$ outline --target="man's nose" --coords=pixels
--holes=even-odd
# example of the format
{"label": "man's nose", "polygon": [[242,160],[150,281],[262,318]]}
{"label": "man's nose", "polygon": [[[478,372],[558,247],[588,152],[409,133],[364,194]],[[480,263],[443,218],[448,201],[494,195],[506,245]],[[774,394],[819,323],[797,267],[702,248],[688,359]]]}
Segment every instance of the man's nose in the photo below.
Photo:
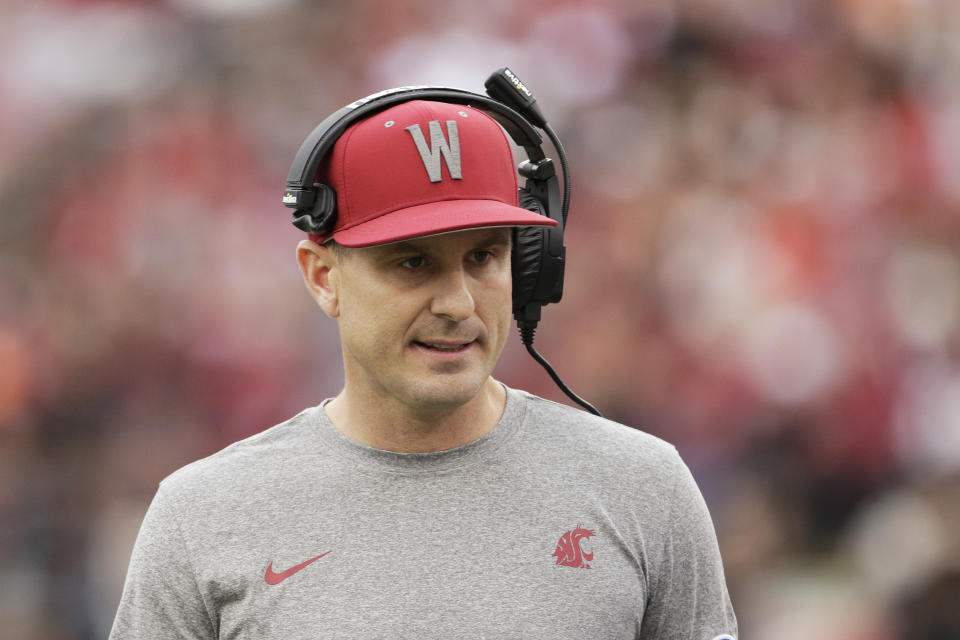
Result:
{"label": "man's nose", "polygon": [[470,278],[463,268],[446,270],[438,279],[437,287],[431,302],[430,311],[435,315],[453,321],[461,321],[470,317],[475,309],[474,299],[470,289]]}

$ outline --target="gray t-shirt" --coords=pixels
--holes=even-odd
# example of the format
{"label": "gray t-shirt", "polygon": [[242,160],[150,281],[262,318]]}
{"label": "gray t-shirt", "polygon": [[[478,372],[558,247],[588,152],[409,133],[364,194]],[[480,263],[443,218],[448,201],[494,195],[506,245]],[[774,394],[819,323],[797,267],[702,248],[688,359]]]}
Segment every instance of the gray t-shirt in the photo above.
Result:
{"label": "gray t-shirt", "polygon": [[349,439],[334,427],[321,407],[311,408],[281,424],[180,469],[162,481],[137,538],[111,639],[159,639],[493,638],[716,640],[736,637],[737,630],[709,513],[690,473],[672,446],[648,434],[509,388],[504,416],[496,427],[478,441],[444,452],[405,455],[368,448]]}

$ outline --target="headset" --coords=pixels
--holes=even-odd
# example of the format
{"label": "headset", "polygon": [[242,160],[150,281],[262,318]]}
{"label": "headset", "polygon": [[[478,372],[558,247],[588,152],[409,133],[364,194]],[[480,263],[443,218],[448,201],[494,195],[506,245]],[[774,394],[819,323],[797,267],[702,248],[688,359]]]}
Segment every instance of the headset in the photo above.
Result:
{"label": "headset", "polygon": [[[408,86],[378,92],[346,105],[326,118],[310,133],[297,152],[288,174],[282,201],[292,212],[293,225],[310,234],[327,235],[335,228],[337,195],[330,186],[315,181],[323,162],[331,152],[336,142],[350,126],[392,106],[412,100],[426,100],[466,105],[482,111],[498,122],[528,157],[516,169],[525,182],[518,192],[519,206],[557,221],[557,227],[514,227],[512,252],[513,312],[524,344],[529,352],[547,371],[564,392],[587,410],[599,415],[598,411],[567,388],[548,363],[533,347],[533,337],[543,306],[560,301],[562,295],[566,252],[563,235],[569,208],[570,186],[569,170],[561,143],[541,112],[532,93],[509,68],[501,67],[485,81],[487,96],[459,89],[439,86]],[[557,152],[563,177],[563,196],[554,162],[544,153],[543,140],[536,128],[546,133]]]}

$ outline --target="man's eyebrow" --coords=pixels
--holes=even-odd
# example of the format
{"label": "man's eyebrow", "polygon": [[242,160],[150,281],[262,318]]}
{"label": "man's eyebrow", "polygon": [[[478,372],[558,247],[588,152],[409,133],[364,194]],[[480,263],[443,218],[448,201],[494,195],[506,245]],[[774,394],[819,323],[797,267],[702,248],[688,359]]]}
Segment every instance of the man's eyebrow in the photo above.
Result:
{"label": "man's eyebrow", "polygon": [[[475,247],[503,245],[508,245],[512,244],[512,233],[508,232],[504,234],[503,229],[510,229],[507,227],[496,227],[490,229],[476,240],[476,242],[472,243]],[[418,252],[427,250],[427,247],[423,246],[426,239],[434,236],[428,236],[424,238],[416,238],[383,245],[384,252],[389,255],[390,254],[402,253],[412,251]]]}
{"label": "man's eyebrow", "polygon": [[[490,245],[511,244],[512,240],[512,232],[509,231],[509,228],[499,227],[490,229],[478,242],[479,245]],[[503,229],[508,229],[508,232],[504,233]]]}
{"label": "man's eyebrow", "polygon": [[510,228],[502,227],[496,227],[490,229],[476,240],[472,245],[475,248],[485,247],[506,246],[512,245],[512,232],[504,233],[502,230]]}
{"label": "man's eyebrow", "polygon": [[410,252],[419,252],[424,249],[417,242],[415,238],[411,240],[394,242],[379,247],[380,251],[383,255],[391,255]]}

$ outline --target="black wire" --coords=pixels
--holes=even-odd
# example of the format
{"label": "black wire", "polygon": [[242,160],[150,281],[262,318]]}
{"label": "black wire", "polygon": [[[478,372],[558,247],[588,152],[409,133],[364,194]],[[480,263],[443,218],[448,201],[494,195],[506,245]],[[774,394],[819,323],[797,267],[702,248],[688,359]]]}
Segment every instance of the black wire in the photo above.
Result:
{"label": "black wire", "polygon": [[530,354],[547,372],[560,389],[572,400],[589,412],[602,418],[602,414],[591,404],[577,395],[562,381],[557,373],[545,358],[537,352],[533,345],[535,329],[520,327],[521,340]]}
{"label": "black wire", "polygon": [[[533,346],[535,327],[526,327],[520,326],[520,332],[522,341],[530,355],[545,369],[555,383],[569,398],[592,414],[603,417],[601,413],[595,407],[572,391],[562,380],[550,364]],[[564,149],[555,131],[548,123],[543,128],[557,152],[560,163],[563,180],[563,195],[561,211],[561,218],[565,228],[570,205],[571,189],[570,174]]]}

